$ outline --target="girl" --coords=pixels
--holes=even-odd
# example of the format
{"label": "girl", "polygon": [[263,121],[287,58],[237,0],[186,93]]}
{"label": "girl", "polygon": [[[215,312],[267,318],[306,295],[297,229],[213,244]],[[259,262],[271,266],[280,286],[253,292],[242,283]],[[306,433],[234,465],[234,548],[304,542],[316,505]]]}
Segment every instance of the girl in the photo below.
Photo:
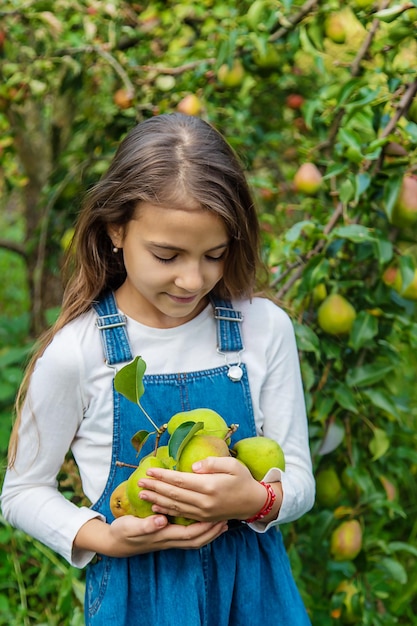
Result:
{"label": "girl", "polygon": [[[268,299],[254,296],[255,279],[261,265],[259,255],[259,230],[255,208],[241,167],[231,148],[216,130],[197,117],[169,114],[154,117],[137,125],[122,142],[106,175],[89,193],[76,228],[72,274],[66,287],[61,314],[53,329],[46,334],[26,374],[18,400],[18,418],[10,443],[10,462],[1,497],[5,519],[56,550],[77,568],[88,565],[85,605],[85,624],[103,626],[158,625],[208,626],[303,625],[311,624],[294,583],[278,526],[298,518],[313,506],[314,488],[303,394],[293,328],[286,314]],[[114,373],[138,354],[147,362],[142,405],[157,424],[165,424],[173,413],[206,406],[220,413],[228,423],[240,424],[231,442],[254,435],[272,437],[284,448],[286,472],[273,467],[260,483],[234,457],[208,458],[194,465],[192,474],[154,467],[141,482],[141,497],[153,504],[154,515],[144,519],[128,516],[113,519],[108,501],[113,489],[133,471],[116,462],[137,464],[136,453],[129,441],[133,433],[150,425],[138,407],[113,390]],[[72,449],[91,508],[75,506],[58,492],[56,478],[68,449]],[[191,518],[197,522],[187,526],[169,523],[169,515]]]}

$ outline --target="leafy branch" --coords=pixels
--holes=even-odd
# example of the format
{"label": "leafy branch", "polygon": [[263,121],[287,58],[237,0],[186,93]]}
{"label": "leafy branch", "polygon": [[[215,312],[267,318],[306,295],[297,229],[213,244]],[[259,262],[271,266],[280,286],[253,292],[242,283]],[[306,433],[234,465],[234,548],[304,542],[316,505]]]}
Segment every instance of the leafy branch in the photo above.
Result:
{"label": "leafy branch", "polygon": [[[380,25],[380,20],[376,19],[372,22],[370,30],[358,52],[350,67],[350,75],[354,78],[359,75],[362,63],[367,55],[376,34]],[[345,108],[341,107],[337,113],[330,128],[329,135],[326,140],[322,143],[321,148],[326,150],[328,154],[331,148],[333,147],[341,124],[345,114]],[[381,6],[381,9],[386,8],[389,4],[391,0],[384,0]]]}
{"label": "leafy branch", "polygon": [[269,37],[269,42],[274,42],[282,38],[289,32],[295,28],[299,22],[301,22],[306,15],[319,4],[319,0],[307,0],[298,13],[290,17],[286,20],[287,24],[282,26]]}

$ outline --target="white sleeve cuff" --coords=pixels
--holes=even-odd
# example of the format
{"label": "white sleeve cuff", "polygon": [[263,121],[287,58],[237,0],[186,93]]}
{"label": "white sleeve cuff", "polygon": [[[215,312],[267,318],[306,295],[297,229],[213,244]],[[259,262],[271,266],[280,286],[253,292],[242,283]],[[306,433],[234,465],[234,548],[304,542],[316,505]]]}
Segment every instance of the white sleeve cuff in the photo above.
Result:
{"label": "white sleeve cuff", "polygon": [[[68,554],[63,553],[63,555],[71,565],[77,568],[83,568],[95,557],[95,552],[79,549],[72,545],[71,550]],[[89,508],[84,507],[79,509],[79,515],[76,522],[80,522],[77,531],[74,535],[74,539],[79,529],[86,523],[92,519],[96,519],[97,518],[106,523],[105,517],[101,514]]]}

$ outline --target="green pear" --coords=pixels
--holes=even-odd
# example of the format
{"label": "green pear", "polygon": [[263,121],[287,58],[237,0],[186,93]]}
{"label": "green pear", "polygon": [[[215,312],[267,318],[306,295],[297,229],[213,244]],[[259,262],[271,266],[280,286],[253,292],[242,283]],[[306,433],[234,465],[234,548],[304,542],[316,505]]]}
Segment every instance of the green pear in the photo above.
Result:
{"label": "green pear", "polygon": [[323,182],[322,174],[314,163],[308,162],[304,162],[295,173],[293,181],[296,191],[300,192],[306,195],[315,195],[321,187]]}
{"label": "green pear", "polygon": [[330,549],[332,557],[336,561],[347,561],[354,560],[361,550],[362,548],[362,528],[358,520],[354,519],[342,522],[332,533],[330,539]]}
{"label": "green pear", "polygon": [[234,445],[233,450],[236,454],[236,458],[241,462],[248,467],[253,477],[258,481],[263,479],[269,469],[275,467],[285,471],[285,459],[283,451],[281,447],[275,440],[262,436],[258,437],[256,436],[242,439]]}
{"label": "green pear", "polygon": [[187,526],[193,524],[196,520],[191,519],[181,516],[175,516],[171,518],[171,523],[179,525]]}
{"label": "green pear", "polygon": [[317,312],[317,318],[318,324],[322,330],[329,334],[337,336],[350,333],[357,314],[355,309],[349,301],[343,296],[337,293],[333,293],[326,297],[324,301],[320,305]]}
{"label": "green pear", "polygon": [[151,478],[145,474],[149,468],[156,467],[165,468],[163,461],[155,456],[151,455],[143,458],[138,467],[127,480],[126,492],[131,509],[133,515],[143,518],[154,514],[152,510],[152,504],[153,503],[139,499],[139,495],[143,488],[139,487],[137,483],[143,477]]}
{"label": "green pear", "polygon": [[413,227],[417,222],[417,177],[411,175],[407,175],[403,177],[398,197],[392,210],[391,221],[396,227],[403,228],[409,226]]}
{"label": "green pear", "polygon": [[224,439],[229,430],[228,426],[224,419],[214,410],[207,408],[198,408],[191,410],[177,413],[170,418],[167,425],[168,433],[171,434],[175,431],[178,426],[187,421],[196,422],[203,422],[204,427],[195,434],[199,436],[209,434]]}
{"label": "green pear", "polygon": [[152,452],[145,456],[142,460],[153,456],[159,459],[163,462],[164,467],[169,469],[173,469],[176,463],[175,459],[169,455],[169,449],[168,445],[164,445],[157,448],[156,453]]}
{"label": "green pear", "polygon": [[342,485],[336,470],[332,467],[323,469],[318,472],[316,478],[316,499],[319,504],[326,507],[333,507],[337,505],[342,495]]}
{"label": "green pear", "polygon": [[111,511],[115,518],[117,518],[126,515],[134,515],[133,511],[127,496],[127,480],[125,480],[116,487],[113,491],[110,497],[110,507]]}
{"label": "green pear", "polygon": [[192,465],[196,462],[211,456],[222,457],[230,456],[230,452],[227,443],[218,437],[210,435],[201,435],[195,434],[184,447],[177,462],[177,470],[184,472],[192,472]]}

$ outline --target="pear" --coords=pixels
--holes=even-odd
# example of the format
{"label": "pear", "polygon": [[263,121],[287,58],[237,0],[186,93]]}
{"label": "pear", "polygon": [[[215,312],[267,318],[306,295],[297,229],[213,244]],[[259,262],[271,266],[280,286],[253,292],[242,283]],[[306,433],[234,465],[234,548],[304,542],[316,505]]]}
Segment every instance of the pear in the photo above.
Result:
{"label": "pear", "polygon": [[219,82],[223,85],[227,87],[237,87],[241,85],[243,81],[245,75],[245,71],[243,66],[240,60],[235,59],[231,67],[226,63],[220,66],[217,73],[217,77]]}
{"label": "pear", "polygon": [[117,518],[126,515],[134,515],[133,511],[127,496],[127,480],[125,480],[116,487],[113,491],[110,497],[110,507],[111,511],[115,518]]}
{"label": "pear", "polygon": [[152,467],[166,467],[162,460],[155,456],[151,455],[143,458],[138,467],[130,476],[127,481],[126,491],[131,510],[133,515],[143,518],[154,514],[152,510],[152,504],[153,503],[139,499],[139,495],[143,488],[139,487],[137,483],[142,478],[146,477],[147,470]]}
{"label": "pear", "polygon": [[399,269],[392,266],[385,270],[382,279],[385,284],[392,287],[396,292],[404,298],[410,300],[417,300],[417,269],[414,270],[414,274],[413,279],[409,285],[403,290],[403,283],[401,273]]}
{"label": "pear", "polygon": [[321,304],[318,309],[317,316],[317,320],[320,328],[330,335],[341,335],[350,333],[354,321],[356,317],[356,312],[354,308],[346,298],[339,294],[335,293],[329,295]]}
{"label": "pear", "polygon": [[187,421],[196,422],[203,422],[204,426],[201,430],[196,433],[196,436],[207,435],[215,436],[224,439],[229,430],[229,427],[223,418],[214,410],[207,408],[199,408],[191,410],[177,413],[170,418],[167,425],[168,433],[172,434],[178,426]]}
{"label": "pear", "polygon": [[297,191],[307,195],[315,195],[319,190],[323,182],[322,174],[315,164],[310,162],[304,162],[299,168],[295,174],[293,181],[296,192]]}
{"label": "pear", "polygon": [[187,526],[193,524],[196,520],[191,519],[181,516],[175,516],[171,519],[171,523],[173,523],[179,525]]}
{"label": "pear", "polygon": [[163,462],[163,466],[169,469],[173,469],[176,463],[175,459],[169,455],[169,449],[168,445],[164,445],[157,448],[156,453],[152,452],[145,456],[142,460],[153,456],[159,459]]}
{"label": "pear", "polygon": [[275,440],[261,436],[257,436],[242,439],[234,445],[233,450],[236,454],[236,458],[245,465],[250,471],[253,477],[258,481],[263,479],[269,469],[275,467],[285,471],[285,459],[283,451],[281,447]]}
{"label": "pear", "polygon": [[215,436],[209,435],[201,435],[195,434],[184,447],[177,462],[177,470],[184,472],[192,472],[192,465],[196,462],[211,456],[222,457],[230,456],[230,452],[227,443],[223,440]]}
{"label": "pear", "polygon": [[334,507],[340,500],[342,493],[342,485],[336,470],[332,467],[323,469],[318,472],[316,478],[316,499],[319,504],[325,507]]}
{"label": "pear", "polygon": [[201,113],[202,109],[202,104],[198,97],[194,94],[190,93],[183,97],[180,101],[177,106],[177,110],[182,113],[188,115],[192,115],[197,116]]}
{"label": "pear", "polygon": [[346,39],[346,32],[344,22],[344,17],[336,13],[332,13],[325,19],[324,24],[325,35],[333,42],[339,44],[343,44]]}
{"label": "pear", "polygon": [[332,533],[330,539],[330,549],[332,556],[335,561],[347,561],[354,560],[361,550],[362,548],[362,528],[358,520],[354,519],[342,522]]}
{"label": "pear", "polygon": [[417,222],[417,177],[412,175],[406,175],[403,178],[398,197],[392,211],[391,222],[396,226],[403,228],[409,226],[414,226]]}

